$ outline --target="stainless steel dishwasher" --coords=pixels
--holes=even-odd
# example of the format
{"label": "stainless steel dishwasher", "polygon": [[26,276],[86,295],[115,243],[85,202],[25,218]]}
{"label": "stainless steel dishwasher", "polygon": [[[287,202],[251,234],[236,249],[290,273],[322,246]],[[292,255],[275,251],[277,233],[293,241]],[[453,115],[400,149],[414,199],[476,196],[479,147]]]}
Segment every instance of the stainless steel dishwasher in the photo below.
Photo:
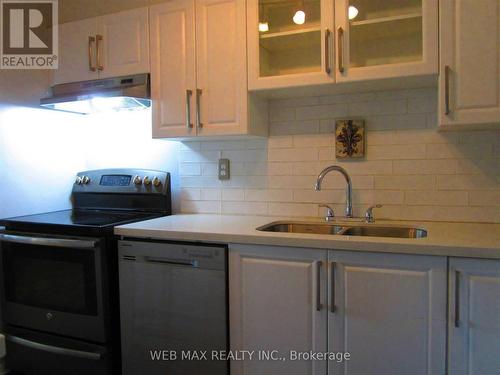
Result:
{"label": "stainless steel dishwasher", "polygon": [[[119,245],[119,254],[122,360],[124,375],[160,374],[165,375],[223,375],[229,373],[228,361],[212,360],[212,351],[228,350],[227,248],[223,246],[135,240],[120,240]],[[207,351],[205,359],[202,355],[203,351]]]}

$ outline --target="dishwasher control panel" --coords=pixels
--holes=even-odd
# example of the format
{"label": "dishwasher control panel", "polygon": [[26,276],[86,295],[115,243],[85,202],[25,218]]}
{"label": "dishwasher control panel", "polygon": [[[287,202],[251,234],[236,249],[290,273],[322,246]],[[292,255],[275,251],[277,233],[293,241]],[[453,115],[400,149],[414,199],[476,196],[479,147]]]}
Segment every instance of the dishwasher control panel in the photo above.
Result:
{"label": "dishwasher control panel", "polygon": [[192,244],[157,241],[125,240],[121,240],[118,244],[120,261],[130,261],[152,263],[176,266],[185,266],[197,268],[219,270],[225,270],[227,262],[227,247],[223,245],[212,245]]}

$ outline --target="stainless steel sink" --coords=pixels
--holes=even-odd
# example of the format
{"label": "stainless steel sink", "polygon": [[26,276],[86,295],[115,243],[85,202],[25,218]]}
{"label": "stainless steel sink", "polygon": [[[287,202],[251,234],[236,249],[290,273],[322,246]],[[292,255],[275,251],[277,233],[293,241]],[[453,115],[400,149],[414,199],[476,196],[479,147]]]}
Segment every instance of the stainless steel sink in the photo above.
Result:
{"label": "stainless steel sink", "polygon": [[381,237],[404,238],[420,238],[427,237],[427,231],[421,228],[405,227],[379,226],[355,226],[351,227],[348,227],[339,234],[353,236],[364,236]]}
{"label": "stainless steel sink", "polygon": [[289,222],[274,222],[257,228],[257,230],[262,231],[272,232],[293,233],[315,234],[319,234],[336,235],[345,228],[343,226],[331,224],[311,223]]}
{"label": "stainless steel sink", "polygon": [[275,222],[256,228],[260,231],[288,233],[320,234],[331,235],[365,236],[380,237],[403,238],[422,238],[427,236],[427,231],[424,229],[412,227],[389,226],[361,225],[354,226],[347,224],[310,223],[294,222]]}

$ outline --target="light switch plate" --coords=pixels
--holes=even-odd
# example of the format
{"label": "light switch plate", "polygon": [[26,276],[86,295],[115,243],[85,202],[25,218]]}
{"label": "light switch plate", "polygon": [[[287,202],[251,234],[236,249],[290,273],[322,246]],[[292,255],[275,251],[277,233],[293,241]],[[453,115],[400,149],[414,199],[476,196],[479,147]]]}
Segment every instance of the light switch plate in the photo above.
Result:
{"label": "light switch plate", "polygon": [[218,179],[221,180],[229,180],[230,178],[230,160],[228,159],[219,159],[218,168]]}

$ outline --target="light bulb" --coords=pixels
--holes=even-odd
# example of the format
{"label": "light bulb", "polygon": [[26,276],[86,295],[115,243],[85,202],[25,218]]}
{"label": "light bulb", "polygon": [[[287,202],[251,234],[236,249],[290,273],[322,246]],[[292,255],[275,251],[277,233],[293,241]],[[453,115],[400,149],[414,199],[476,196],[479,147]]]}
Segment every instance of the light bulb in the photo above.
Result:
{"label": "light bulb", "polygon": [[353,6],[349,6],[348,11],[348,16],[349,20],[351,20],[355,18],[358,14],[359,12],[357,8]]}
{"label": "light bulb", "polygon": [[306,16],[304,11],[302,10],[298,10],[293,17],[293,22],[296,24],[300,25],[304,24],[305,20],[305,16]]}
{"label": "light bulb", "polygon": [[258,27],[260,32],[265,32],[269,31],[269,26],[267,22],[259,22],[259,27]]}

